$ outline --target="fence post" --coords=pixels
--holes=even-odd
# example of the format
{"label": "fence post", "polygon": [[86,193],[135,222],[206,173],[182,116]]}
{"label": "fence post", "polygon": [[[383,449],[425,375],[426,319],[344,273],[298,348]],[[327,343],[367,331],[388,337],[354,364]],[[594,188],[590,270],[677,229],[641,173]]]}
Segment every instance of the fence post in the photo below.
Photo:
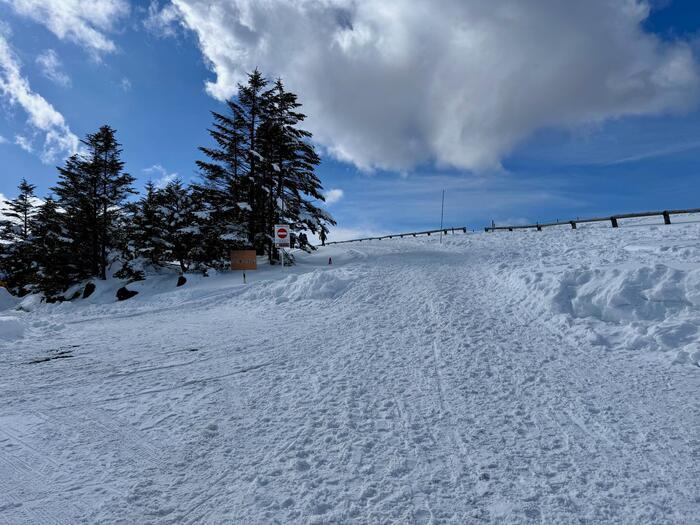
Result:
{"label": "fence post", "polygon": [[618,221],[616,217],[612,217],[610,218],[611,222],[613,228],[618,228]]}
{"label": "fence post", "polygon": [[669,225],[671,224],[670,215],[668,211],[664,211],[663,213],[664,223],[665,225]]}
{"label": "fence post", "polygon": [[465,226],[463,229],[463,233],[467,234],[465,233],[467,233],[467,229]]}
{"label": "fence post", "polygon": [[570,221],[571,227],[573,229],[577,229],[577,225],[575,221]]}
{"label": "fence post", "polygon": [[538,224],[540,223],[537,223],[536,226],[537,231],[542,231],[542,227]]}

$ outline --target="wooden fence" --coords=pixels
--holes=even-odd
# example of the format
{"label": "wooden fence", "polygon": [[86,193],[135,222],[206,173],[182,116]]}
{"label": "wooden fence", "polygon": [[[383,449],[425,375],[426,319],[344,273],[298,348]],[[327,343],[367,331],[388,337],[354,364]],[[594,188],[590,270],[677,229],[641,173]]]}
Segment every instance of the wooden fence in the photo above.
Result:
{"label": "wooden fence", "polygon": [[453,234],[460,232],[467,233],[467,227],[460,227],[458,228],[448,228],[426,231],[395,234],[381,236],[347,240],[341,241],[327,242],[326,245],[342,244],[346,243],[367,241],[411,237],[416,237],[420,235],[424,235],[431,236],[431,234],[442,233],[446,235],[450,232]]}
{"label": "wooden fence", "polygon": [[497,226],[486,227],[485,232],[524,230],[533,229],[540,231],[544,228],[548,227],[569,225],[572,229],[576,229],[578,224],[598,222],[610,222],[613,228],[619,227],[619,221],[623,219],[648,217],[659,216],[664,218],[664,224],[671,224],[670,216],[675,215],[700,213],[700,208],[694,209],[670,210],[647,212],[620,214],[613,215],[613,216],[571,220],[562,222],[538,223],[527,225]]}

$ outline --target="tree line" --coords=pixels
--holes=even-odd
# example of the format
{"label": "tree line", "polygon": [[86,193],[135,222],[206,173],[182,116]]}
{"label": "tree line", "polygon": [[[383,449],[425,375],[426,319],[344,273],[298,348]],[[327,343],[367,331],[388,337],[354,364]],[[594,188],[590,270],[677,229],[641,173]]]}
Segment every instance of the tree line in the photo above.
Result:
{"label": "tree line", "polygon": [[[33,185],[23,178],[18,188],[18,196],[7,203],[0,226],[0,272],[7,288],[14,294],[41,293],[50,301],[60,299],[70,286],[92,279],[107,279],[110,274],[129,280],[141,280],[149,270],[175,265],[181,273],[227,267],[231,250],[250,248],[274,261],[278,258],[271,234],[276,223],[289,224],[292,232],[308,231],[324,236],[336,221],[317,204],[324,201],[321,183],[314,171],[321,161],[311,141],[312,135],[300,127],[305,118],[296,94],[286,90],[281,80],[271,83],[256,69],[238,89],[238,95],[227,101],[225,111],[212,113],[213,123],[208,131],[214,144],[199,148],[203,158],[197,161],[199,180],[186,186],[179,178],[159,187],[149,182],[140,196],[134,189],[135,178],[126,172],[115,130],[106,125],[82,140],[82,148],[58,168],[58,179],[49,196],[39,201]],[[315,248],[305,243],[299,247],[309,252]]]}

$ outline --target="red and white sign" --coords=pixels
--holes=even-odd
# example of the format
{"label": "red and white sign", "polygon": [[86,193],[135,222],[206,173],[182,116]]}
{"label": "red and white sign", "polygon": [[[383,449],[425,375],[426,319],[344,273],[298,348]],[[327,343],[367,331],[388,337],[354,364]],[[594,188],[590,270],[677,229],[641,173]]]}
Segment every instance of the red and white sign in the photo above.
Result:
{"label": "red and white sign", "polygon": [[276,246],[281,247],[290,247],[290,231],[288,225],[275,225],[274,230],[274,242]]}

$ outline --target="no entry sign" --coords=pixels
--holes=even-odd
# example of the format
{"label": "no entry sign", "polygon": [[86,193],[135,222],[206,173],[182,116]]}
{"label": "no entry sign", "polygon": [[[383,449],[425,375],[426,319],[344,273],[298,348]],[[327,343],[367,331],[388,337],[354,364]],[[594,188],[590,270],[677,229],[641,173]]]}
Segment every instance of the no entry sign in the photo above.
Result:
{"label": "no entry sign", "polygon": [[290,230],[288,225],[275,225],[274,236],[274,243],[279,247],[290,247]]}

